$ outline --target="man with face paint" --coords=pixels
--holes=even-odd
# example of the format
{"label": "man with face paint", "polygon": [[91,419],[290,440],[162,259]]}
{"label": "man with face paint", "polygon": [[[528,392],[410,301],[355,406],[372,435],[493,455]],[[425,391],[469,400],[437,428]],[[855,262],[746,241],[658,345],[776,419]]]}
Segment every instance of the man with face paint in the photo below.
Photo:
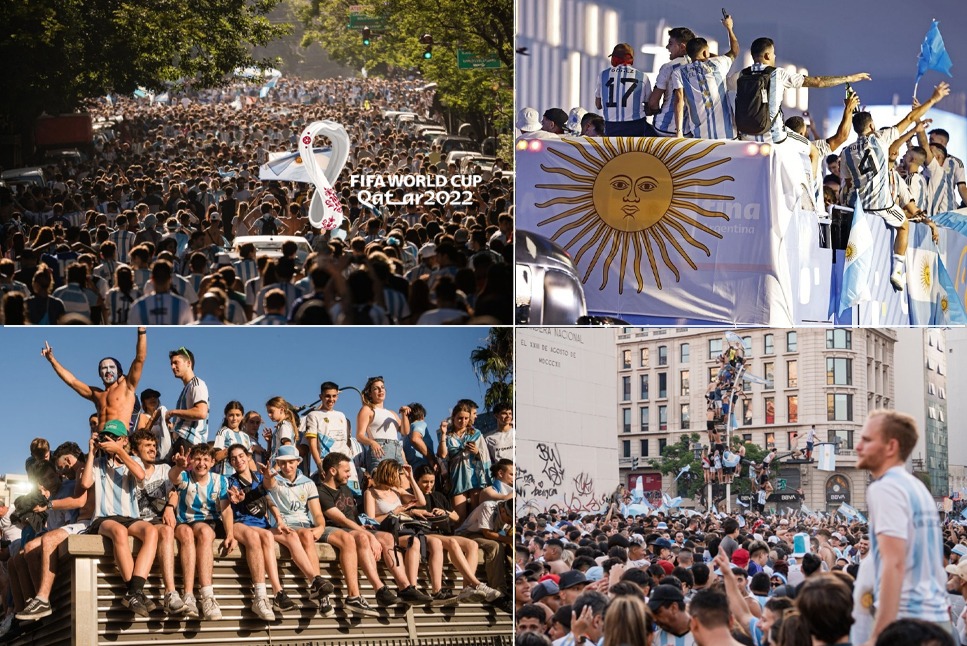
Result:
{"label": "man with face paint", "polygon": [[110,357],[102,359],[97,369],[103,383],[103,387],[91,386],[83,383],[57,361],[50,346],[46,342],[42,354],[51,364],[57,375],[80,396],[93,402],[97,413],[97,431],[102,430],[108,421],[117,420],[129,428],[135,405],[136,391],[147,353],[146,328],[139,326],[137,336],[136,355],[126,376],[118,360]]}

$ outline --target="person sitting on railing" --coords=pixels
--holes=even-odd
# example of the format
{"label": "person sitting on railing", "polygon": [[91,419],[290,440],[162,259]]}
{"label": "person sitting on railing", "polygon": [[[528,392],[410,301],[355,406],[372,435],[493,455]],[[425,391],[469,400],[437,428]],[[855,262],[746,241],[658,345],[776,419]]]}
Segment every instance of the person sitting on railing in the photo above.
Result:
{"label": "person sitting on railing", "polygon": [[[204,619],[221,620],[222,614],[215,597],[212,583],[213,571],[213,544],[216,537],[223,539],[222,547],[225,554],[230,553],[235,546],[233,515],[225,512],[230,504],[227,478],[209,472],[214,463],[214,449],[206,444],[200,444],[191,448],[188,454],[183,446],[174,457],[174,464],[169,473],[169,479],[179,494],[175,514],[177,522],[175,537],[178,542],[184,583],[184,602],[189,609],[187,613],[189,617],[198,617],[198,608],[193,594],[197,560],[197,573],[200,585],[201,607]],[[191,471],[185,471],[190,462]]]}

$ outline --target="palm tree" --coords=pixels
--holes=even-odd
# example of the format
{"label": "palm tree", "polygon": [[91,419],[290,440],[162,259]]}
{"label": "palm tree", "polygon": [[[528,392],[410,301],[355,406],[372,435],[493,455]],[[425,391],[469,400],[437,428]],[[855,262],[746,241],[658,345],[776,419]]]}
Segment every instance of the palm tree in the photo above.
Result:
{"label": "palm tree", "polygon": [[487,410],[491,410],[499,403],[513,403],[513,329],[509,327],[492,327],[489,332],[485,345],[476,347],[471,353],[470,360],[476,375],[483,382],[487,383],[488,387],[485,394],[484,403]]}

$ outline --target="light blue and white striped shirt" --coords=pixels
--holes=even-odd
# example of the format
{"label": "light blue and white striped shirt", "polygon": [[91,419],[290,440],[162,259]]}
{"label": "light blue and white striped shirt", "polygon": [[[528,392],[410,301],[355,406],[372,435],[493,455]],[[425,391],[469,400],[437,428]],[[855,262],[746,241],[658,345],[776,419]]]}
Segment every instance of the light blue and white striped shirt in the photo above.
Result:
{"label": "light blue and white striped shirt", "polygon": [[313,526],[311,517],[308,512],[308,502],[313,499],[318,499],[318,489],[314,482],[298,471],[295,482],[290,482],[280,474],[275,477],[276,487],[269,491],[269,495],[278,508],[286,524],[292,527],[304,528]]}
{"label": "light blue and white striped shirt", "polygon": [[[172,420],[171,431],[193,445],[207,443],[208,431],[208,422],[207,418],[200,420],[189,420],[174,416]],[[178,398],[175,408],[177,410],[187,410],[193,408],[197,403],[209,403],[209,395],[206,383],[196,376],[191,379],[184,387]]]}
{"label": "light blue and white striped shirt", "polygon": [[109,322],[113,325],[124,325],[128,323],[129,313],[130,309],[135,301],[140,297],[140,292],[135,286],[129,294],[122,292],[119,288],[115,287],[108,292],[107,299]]}
{"label": "light blue and white striped shirt", "polygon": [[112,456],[103,455],[94,459],[93,467],[95,504],[93,518],[112,516],[123,516],[133,518],[140,518],[140,513],[137,501],[136,492],[139,482],[124,464],[116,465]]}
{"label": "light blue and white striped shirt", "polygon": [[193,315],[189,303],[183,297],[170,293],[144,295],[133,303],[129,312],[128,323],[132,325],[188,325],[193,321]]}
{"label": "light blue and white striped shirt", "polygon": [[891,208],[895,204],[890,184],[889,146],[899,137],[897,127],[882,128],[867,136],[859,137],[841,153],[841,166],[846,168],[853,183],[853,189],[849,198],[849,206],[855,205],[855,196],[859,195],[864,211],[879,211]]}
{"label": "light blue and white striped shirt", "polygon": [[621,65],[616,67],[609,67],[601,72],[595,93],[595,97],[601,100],[603,117],[606,122],[620,122],[640,120],[645,117],[645,105],[651,93],[651,85],[647,76],[641,71],[626,65]]}
{"label": "light blue and white striped shirt", "polygon": [[930,493],[921,481],[905,470],[902,464],[891,468],[881,477],[869,485],[867,496],[870,525],[870,547],[876,578],[874,598],[879,590],[883,567],[879,541],[883,536],[901,539],[905,542],[905,570],[902,583],[897,619],[914,618],[932,622],[949,622],[947,595],[945,588],[946,577],[943,566],[943,539],[936,505]]}
{"label": "light blue and white striped shirt", "polygon": [[108,239],[116,244],[117,250],[116,259],[123,263],[127,263],[129,251],[134,245],[134,241],[136,234],[124,229],[120,229],[110,234]]}
{"label": "light blue and white striped shirt", "polygon": [[[235,444],[241,444],[250,450],[251,445],[251,437],[245,431],[234,431],[227,427],[223,427],[217,432],[213,447],[217,450],[226,449]],[[220,473],[227,477],[234,475],[235,471],[227,457],[215,466],[215,472]]]}
{"label": "light blue and white striped shirt", "polygon": [[80,314],[89,318],[91,315],[91,308],[97,305],[96,295],[92,291],[85,289],[74,283],[70,283],[53,291],[52,296],[59,299],[64,303],[66,312]]}
{"label": "light blue and white striped shirt", "polygon": [[652,646],[695,646],[695,642],[691,633],[689,632],[681,636],[677,636],[663,629],[659,628],[652,640]]}
{"label": "light blue and white striped shirt", "polygon": [[181,471],[180,480],[176,487],[179,497],[176,509],[176,518],[179,523],[188,523],[200,521],[220,520],[220,500],[228,500],[228,480],[220,474],[209,473],[207,481],[203,483],[196,482],[187,471]]}
{"label": "light blue and white striped shirt", "polygon": [[736,135],[732,110],[727,93],[727,76],[733,62],[731,56],[721,55],[702,61],[695,61],[687,65],[680,66],[672,75],[671,90],[682,89],[685,105],[685,119],[682,125],[683,132],[691,131],[691,136],[696,138],[717,139],[734,139]]}
{"label": "light blue and white striped shirt", "polygon": [[659,70],[654,89],[665,90],[663,102],[659,113],[654,118],[654,127],[661,135],[675,136],[674,103],[674,97],[670,87],[672,74],[681,67],[691,62],[687,56],[682,56],[662,65]]}

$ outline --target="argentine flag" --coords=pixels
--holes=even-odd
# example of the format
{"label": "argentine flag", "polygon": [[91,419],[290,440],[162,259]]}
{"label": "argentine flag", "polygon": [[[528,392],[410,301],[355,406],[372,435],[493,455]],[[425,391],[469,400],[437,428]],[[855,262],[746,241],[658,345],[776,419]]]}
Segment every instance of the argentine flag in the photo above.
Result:
{"label": "argentine flag", "polygon": [[967,325],[967,311],[950,276],[945,267],[942,258],[938,257],[937,270],[938,296],[934,307],[936,322],[930,324],[943,326],[952,325]]}
{"label": "argentine flag", "polygon": [[831,443],[824,443],[815,445],[815,451],[817,463],[817,469],[825,471],[835,471],[836,467],[836,458],[835,445]]}
{"label": "argentine flag", "polygon": [[843,275],[843,280],[840,294],[839,311],[840,316],[844,312],[858,303],[872,300],[870,289],[870,278],[873,248],[873,237],[869,224],[861,205],[861,200],[856,200],[849,239],[845,255],[846,262]]}
{"label": "argentine flag", "polygon": [[856,520],[862,523],[868,522],[864,515],[854,508],[846,503],[842,503],[837,511],[849,520]]}

